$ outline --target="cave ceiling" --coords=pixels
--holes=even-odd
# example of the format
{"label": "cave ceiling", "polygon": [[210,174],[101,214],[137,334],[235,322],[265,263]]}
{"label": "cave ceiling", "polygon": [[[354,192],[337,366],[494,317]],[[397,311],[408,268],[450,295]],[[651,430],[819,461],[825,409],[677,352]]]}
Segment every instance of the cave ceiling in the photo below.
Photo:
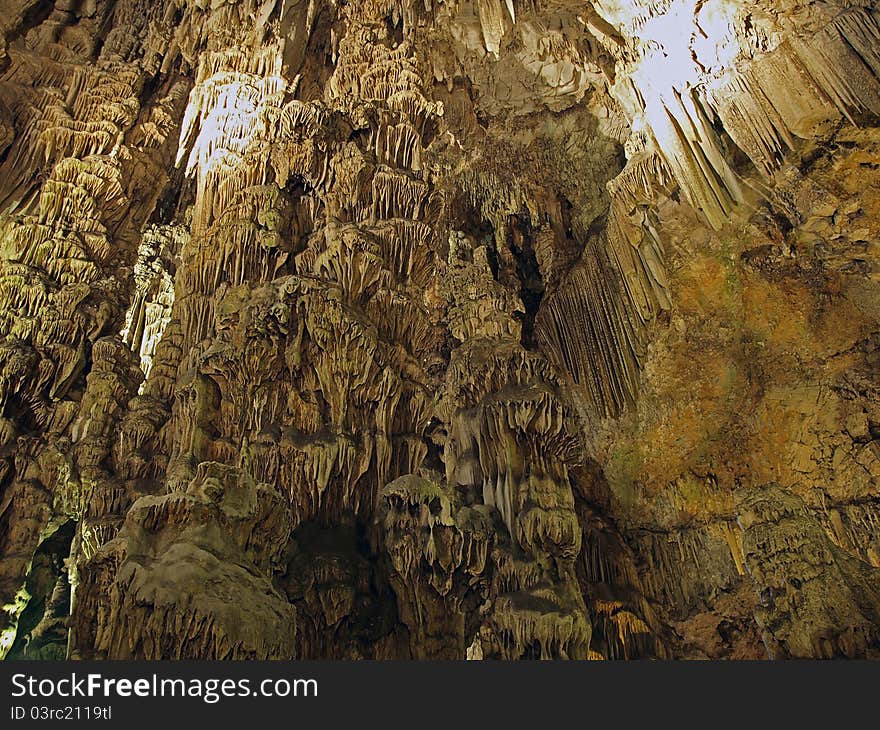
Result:
{"label": "cave ceiling", "polygon": [[264,0],[0,0],[0,654],[11,658],[276,659],[631,659],[880,657],[880,9],[867,0]]}

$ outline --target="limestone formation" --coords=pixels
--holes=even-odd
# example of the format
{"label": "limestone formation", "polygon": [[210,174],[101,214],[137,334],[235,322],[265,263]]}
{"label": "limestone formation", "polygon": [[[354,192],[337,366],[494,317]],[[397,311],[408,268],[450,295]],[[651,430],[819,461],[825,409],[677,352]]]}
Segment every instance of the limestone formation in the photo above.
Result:
{"label": "limestone formation", "polygon": [[418,0],[171,0],[3,0],[0,75],[0,658],[606,659],[879,657],[880,637],[880,10],[869,0]]}

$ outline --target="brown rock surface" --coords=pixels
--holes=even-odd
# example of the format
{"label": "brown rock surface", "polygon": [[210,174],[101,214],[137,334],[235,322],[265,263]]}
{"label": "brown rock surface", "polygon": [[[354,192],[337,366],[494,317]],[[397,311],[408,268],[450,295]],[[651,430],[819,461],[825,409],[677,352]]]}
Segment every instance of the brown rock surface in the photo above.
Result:
{"label": "brown rock surface", "polygon": [[880,645],[880,13],[867,0],[706,0],[442,0],[433,1],[178,0],[3,0],[0,56],[0,520],[0,656],[95,658],[697,658],[878,657]]}

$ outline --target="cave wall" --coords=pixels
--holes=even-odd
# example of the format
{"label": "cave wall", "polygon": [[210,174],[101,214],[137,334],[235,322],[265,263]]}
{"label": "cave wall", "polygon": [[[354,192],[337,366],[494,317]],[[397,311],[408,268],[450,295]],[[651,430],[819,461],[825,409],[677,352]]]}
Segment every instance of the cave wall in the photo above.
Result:
{"label": "cave wall", "polygon": [[405,658],[538,659],[873,657],[880,653],[880,290],[880,13],[868,2],[491,0],[435,2],[57,0],[4,0],[0,92],[0,652],[11,657],[130,658]]}

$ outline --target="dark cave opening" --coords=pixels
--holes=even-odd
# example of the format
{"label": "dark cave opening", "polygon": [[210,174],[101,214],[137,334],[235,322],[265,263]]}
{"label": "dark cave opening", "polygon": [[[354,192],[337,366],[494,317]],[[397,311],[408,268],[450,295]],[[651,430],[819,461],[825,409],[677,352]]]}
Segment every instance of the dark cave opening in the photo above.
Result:
{"label": "dark cave opening", "polygon": [[527,349],[534,349],[538,346],[535,334],[535,319],[540,308],[545,291],[545,283],[537,260],[531,226],[526,216],[510,216],[508,230],[508,246],[515,260],[516,274],[520,284],[519,292],[525,311],[522,320],[522,331],[521,344]]}
{"label": "dark cave opening", "polygon": [[66,562],[69,557],[77,523],[71,520],[61,525],[55,532],[41,542],[33,557],[24,588],[29,597],[18,618],[15,637],[6,659],[42,659],[57,660],[66,658],[68,629],[67,620],[71,610],[71,590]]}

